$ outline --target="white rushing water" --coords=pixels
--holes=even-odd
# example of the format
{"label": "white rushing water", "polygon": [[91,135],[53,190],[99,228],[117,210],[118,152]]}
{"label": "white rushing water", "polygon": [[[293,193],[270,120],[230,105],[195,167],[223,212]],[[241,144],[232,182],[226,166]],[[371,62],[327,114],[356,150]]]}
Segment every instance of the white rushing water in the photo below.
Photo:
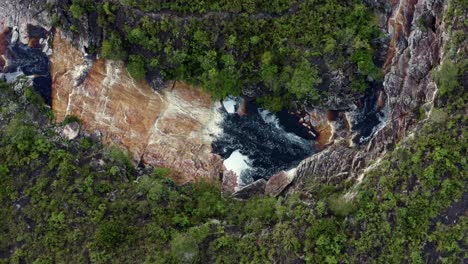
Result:
{"label": "white rushing water", "polygon": [[227,170],[230,170],[234,172],[238,178],[238,182],[242,185],[243,185],[242,179],[241,177],[242,173],[250,169],[251,169],[251,162],[248,156],[241,154],[239,150],[235,150],[229,157],[229,158],[225,159],[223,163]]}
{"label": "white rushing water", "polygon": [[232,114],[236,113],[236,110],[237,102],[236,98],[230,96],[226,98],[222,101],[222,105],[223,104],[225,110],[230,114]]}
{"label": "white rushing water", "polygon": [[263,110],[265,109],[258,108],[258,112],[262,118],[265,123],[274,125],[276,128],[280,128],[279,121],[277,117],[274,113],[269,112],[268,110]]}
{"label": "white rushing water", "polygon": [[261,178],[269,179],[269,177],[282,170],[288,170],[295,167],[302,160],[313,153],[313,141],[304,139],[293,133],[287,132],[283,126],[277,114],[268,111],[251,104],[246,106],[249,110],[246,115],[238,115],[237,110],[240,104],[241,98],[237,97],[228,97],[220,103],[220,112],[223,118],[219,124],[223,132],[216,135],[213,144],[213,151],[224,159],[224,165],[226,169],[231,171],[237,176],[239,188]]}

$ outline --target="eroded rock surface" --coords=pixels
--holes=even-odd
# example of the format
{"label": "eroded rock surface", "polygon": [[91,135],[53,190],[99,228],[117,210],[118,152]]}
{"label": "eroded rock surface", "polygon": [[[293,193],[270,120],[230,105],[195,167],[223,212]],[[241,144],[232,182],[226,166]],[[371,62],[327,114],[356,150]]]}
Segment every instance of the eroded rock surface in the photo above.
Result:
{"label": "eroded rock surface", "polygon": [[[325,150],[305,160],[298,166],[295,180],[293,185],[296,189],[303,185],[305,178],[313,179],[320,182],[331,183],[341,182],[344,178],[352,178],[357,179],[363,169],[382,156],[398,142],[406,136],[408,132],[416,127],[417,121],[414,111],[425,104],[433,102],[437,89],[435,84],[430,74],[431,70],[438,65],[441,57],[441,47],[444,41],[444,26],[442,22],[442,16],[444,5],[443,1],[425,0],[401,0],[391,2],[392,14],[389,19],[381,19],[388,21],[388,34],[392,37],[388,51],[385,66],[386,73],[384,83],[384,94],[379,95],[379,103],[381,107],[385,100],[388,108],[388,118],[366,145],[349,148],[348,143],[342,140]],[[432,17],[434,24],[429,28],[423,29],[416,25],[416,21],[421,17]]]}
{"label": "eroded rock surface", "polygon": [[286,171],[282,171],[272,176],[268,181],[265,188],[265,194],[272,196],[277,196],[281,194],[285,188],[289,186],[292,182],[294,178],[295,173],[295,169],[291,171],[287,172]]}
{"label": "eroded rock surface", "polygon": [[[51,57],[52,103],[58,122],[71,113],[81,118],[85,130],[102,134],[105,142],[122,146],[128,149],[134,159],[152,165],[172,168],[182,177],[176,180],[180,183],[201,178],[217,179],[222,171],[222,160],[211,152],[211,134],[215,132],[217,113],[209,96],[182,83],[172,83],[162,92],[155,92],[146,82],[136,82],[129,76],[121,63],[114,62],[94,61],[83,56],[87,43],[100,41],[90,41],[88,36],[98,36],[102,34],[78,34],[81,38],[73,41],[81,50],[72,47],[70,36],[64,37],[59,31],[54,38],[54,53]],[[368,0],[372,4],[386,11],[380,17],[381,24],[386,24],[387,34],[391,36],[384,65],[386,75],[383,90],[378,96],[377,106],[388,110],[387,120],[366,144],[353,147],[349,139],[353,124],[353,112],[349,109],[354,105],[359,108],[356,98],[343,96],[333,96],[325,104],[332,109],[344,111],[342,116],[330,118],[326,110],[309,112],[310,121],[319,132],[318,146],[332,146],[304,161],[298,166],[293,188],[300,187],[304,178],[312,178],[322,182],[339,182],[346,178],[358,178],[364,168],[384,154],[418,124],[413,113],[422,105],[432,102],[437,89],[429,73],[439,63],[444,29],[441,20],[444,1],[430,0],[394,0],[390,1]],[[3,11],[0,15],[0,32],[9,27],[14,31],[0,34],[0,53],[5,50],[6,36],[35,47],[40,43],[46,48],[47,41],[33,38],[28,25],[40,25],[47,29],[50,21],[41,7],[47,0],[2,1]],[[290,182],[291,176],[285,177],[283,172],[269,181],[266,188],[271,195],[278,195]],[[223,179],[228,190],[234,192],[238,186],[235,174]],[[431,23],[424,31],[414,22],[423,17]],[[339,86],[343,85],[340,71],[329,78]],[[244,115],[247,109],[239,108],[239,114]],[[83,30],[95,28],[84,26]],[[0,59],[0,66],[6,62]]]}
{"label": "eroded rock surface", "polygon": [[80,130],[80,125],[76,122],[72,122],[72,123],[65,125],[65,127],[63,129],[63,136],[70,140],[72,140],[78,137]]}
{"label": "eroded rock surface", "polygon": [[51,57],[51,64],[53,109],[59,122],[69,115],[74,115],[80,118],[84,127],[87,131],[100,133],[104,142],[125,147],[135,160],[154,166],[171,168],[180,177],[175,180],[179,183],[200,179],[217,179],[222,171],[222,160],[211,152],[211,134],[215,133],[218,112],[215,108],[210,96],[200,90],[189,86],[181,82],[172,83],[162,92],[155,92],[145,81],[137,82],[130,77],[122,63],[98,60],[92,64],[58,32],[54,39],[54,53]]}
{"label": "eroded rock surface", "polygon": [[43,6],[48,1],[44,0],[25,0],[21,1],[13,0],[1,0],[0,25],[0,33],[9,27],[17,27],[14,29],[19,32],[13,36],[15,39],[20,41],[25,44],[28,44],[30,40],[28,32],[28,25],[34,25],[50,29],[50,18],[45,10]]}
{"label": "eroded rock surface", "polygon": [[265,193],[265,189],[267,182],[265,179],[260,179],[248,185],[234,193],[233,192],[233,197],[239,199],[248,199],[255,196],[260,196],[264,194]]}

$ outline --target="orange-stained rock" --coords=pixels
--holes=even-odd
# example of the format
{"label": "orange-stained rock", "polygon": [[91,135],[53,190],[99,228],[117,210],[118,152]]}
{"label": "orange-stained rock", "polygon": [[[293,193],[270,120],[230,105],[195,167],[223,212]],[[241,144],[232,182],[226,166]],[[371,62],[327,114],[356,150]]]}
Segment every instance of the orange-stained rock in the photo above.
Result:
{"label": "orange-stained rock", "polygon": [[96,60],[88,70],[88,64],[79,51],[57,33],[54,39],[54,53],[51,58],[52,92],[53,107],[58,122],[62,121],[66,115],[74,115],[79,117],[85,129],[90,132],[101,131],[105,143],[118,145],[127,149],[134,160],[143,162],[154,166],[172,168],[175,182],[181,183],[202,179],[217,179],[223,170],[221,157],[211,153],[211,141],[219,115],[209,95],[199,89],[177,82],[161,92],[156,92],[144,81],[135,81],[129,75],[124,65],[119,62]]}
{"label": "orange-stained rock", "polygon": [[385,93],[384,91],[380,91],[378,96],[377,103],[377,107],[380,111],[381,110],[385,108],[387,98]]}
{"label": "orange-stained rock", "polygon": [[386,73],[389,71],[392,64],[396,55],[397,47],[396,47],[400,41],[402,37],[407,37],[410,35],[412,22],[415,10],[415,6],[419,0],[412,0],[400,1],[394,0],[396,1],[392,1],[392,5],[395,9],[393,17],[390,18],[388,22],[388,27],[393,36],[390,41],[390,45],[387,54],[385,62],[383,67]]}
{"label": "orange-stained rock", "polygon": [[6,63],[2,55],[4,55],[7,49],[7,37],[9,33],[12,30],[9,28],[5,28],[0,34],[0,71],[2,70]]}
{"label": "orange-stained rock", "polygon": [[247,100],[244,98],[242,98],[238,109],[237,112],[240,116],[244,116],[248,114],[247,109]]}
{"label": "orange-stained rock", "polygon": [[325,148],[331,141],[333,137],[333,129],[330,123],[330,119],[334,119],[332,111],[326,111],[318,109],[314,109],[307,113],[309,117],[310,123],[314,128],[319,133],[317,139],[316,137],[315,146],[316,150],[321,150]]}
{"label": "orange-stained rock", "polygon": [[265,193],[266,195],[275,196],[275,197],[281,194],[285,188],[289,186],[292,182],[295,176],[296,171],[294,168],[293,170],[286,172],[287,171],[282,171],[274,175],[267,181],[265,189]]}
{"label": "orange-stained rock", "polygon": [[229,193],[233,193],[237,191],[239,187],[238,178],[236,174],[233,171],[229,170],[225,170],[223,174],[222,181],[223,191]]}
{"label": "orange-stained rock", "polygon": [[34,37],[30,37],[32,38],[29,38],[28,45],[31,48],[39,48],[40,46],[39,41],[40,40]]}
{"label": "orange-stained rock", "polygon": [[76,75],[78,75],[81,68],[85,67],[85,60],[81,52],[70,44],[69,44],[68,40],[63,37],[60,32],[57,32],[53,39],[53,46],[54,52],[52,56],[50,56],[50,72],[52,80],[52,107],[58,121],[62,121],[65,117],[68,105],[69,96],[75,84]]}

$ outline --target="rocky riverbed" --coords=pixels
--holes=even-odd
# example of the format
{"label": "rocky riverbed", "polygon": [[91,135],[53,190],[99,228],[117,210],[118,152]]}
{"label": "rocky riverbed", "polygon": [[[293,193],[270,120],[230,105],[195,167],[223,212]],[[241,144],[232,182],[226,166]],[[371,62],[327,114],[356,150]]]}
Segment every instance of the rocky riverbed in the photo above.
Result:
{"label": "rocky riverbed", "polygon": [[[274,182],[281,183],[274,193],[279,193],[293,181],[293,188],[300,188],[304,179],[311,178],[325,182],[337,182],[350,178],[358,179],[364,169],[390,149],[417,124],[413,111],[430,104],[437,90],[428,72],[439,63],[443,39],[442,30],[444,26],[439,16],[444,6],[440,1],[425,0],[421,1],[403,0],[390,2],[375,1],[382,27],[389,37],[388,45],[383,53],[385,76],[384,86],[371,88],[365,98],[348,103],[339,109],[326,108],[304,109],[297,113],[284,112],[274,115],[256,107],[247,106],[237,98],[215,103],[202,89],[189,86],[181,82],[168,82],[163,90],[155,91],[146,81],[136,82],[130,77],[122,63],[96,59],[86,54],[91,35],[80,34],[78,39],[72,39],[69,32],[53,32],[47,22],[51,20],[42,9],[32,15],[24,11],[39,1],[7,1],[4,12],[0,17],[0,28],[3,33],[0,37],[1,65],[5,73],[2,78],[13,78],[21,72],[34,78],[36,90],[49,100],[59,123],[68,115],[78,115],[88,133],[98,134],[104,142],[125,147],[137,163],[168,167],[177,172],[176,181],[180,183],[202,179],[223,180],[225,189],[232,192],[260,178],[268,179],[273,175]],[[431,26],[425,31],[413,22],[422,17],[431,19]],[[50,75],[40,67],[49,68],[48,54],[50,61]]]}

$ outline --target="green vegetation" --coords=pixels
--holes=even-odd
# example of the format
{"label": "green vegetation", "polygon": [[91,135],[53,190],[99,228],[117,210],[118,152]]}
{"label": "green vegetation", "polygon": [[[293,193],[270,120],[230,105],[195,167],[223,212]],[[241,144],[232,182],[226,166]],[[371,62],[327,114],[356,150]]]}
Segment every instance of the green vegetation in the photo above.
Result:
{"label": "green vegetation", "polygon": [[74,122],[81,123],[81,121],[78,116],[73,115],[69,115],[65,117],[61,124],[64,125],[66,125]]}
{"label": "green vegetation", "polygon": [[128,64],[127,68],[129,73],[133,78],[137,80],[141,80],[145,78],[146,73],[144,60],[143,56],[139,55],[130,55]]}
{"label": "green vegetation", "polygon": [[439,71],[435,72],[434,77],[437,82],[440,94],[443,96],[444,95],[452,93],[460,87],[459,72],[460,71],[459,66],[454,64],[451,60],[445,60],[442,64]]}
{"label": "green vegetation", "polygon": [[[170,1],[125,0],[120,2],[96,1],[95,5],[98,15],[98,25],[103,28],[105,38],[102,44],[102,58],[127,61],[129,72],[137,79],[143,79],[145,70],[153,76],[160,76],[165,80],[184,80],[192,84],[200,85],[219,99],[228,95],[239,95],[243,90],[254,91],[260,103],[272,110],[280,110],[285,107],[291,107],[292,102],[298,101],[302,104],[319,104],[321,99],[329,93],[363,93],[371,82],[382,78],[381,70],[374,64],[374,54],[380,34],[373,11],[357,0],[324,0],[226,1],[194,1],[188,0]],[[333,87],[330,72],[342,72],[351,84],[341,87]],[[131,18],[124,23],[115,20],[118,16]],[[73,16],[83,14],[74,10]]]}
{"label": "green vegetation", "polygon": [[[280,198],[261,197],[243,201],[234,200],[221,194],[219,187],[211,183],[200,182],[178,186],[168,178],[172,172],[166,168],[137,169],[125,153],[116,147],[106,148],[86,137],[70,141],[60,138],[46,117],[48,110],[30,88],[25,87],[19,96],[10,86],[0,82],[0,215],[0,263],[208,263],[291,263],[302,260],[308,263],[424,263],[431,259],[439,259],[443,263],[461,263],[466,258],[468,219],[464,214],[456,217],[446,211],[464,211],[465,200],[460,200],[466,191],[467,175],[466,149],[468,144],[465,134],[467,121],[464,112],[464,99],[454,93],[446,93],[443,101],[449,103],[433,110],[430,117],[413,138],[396,147],[375,169],[367,173],[354,199],[347,199],[342,195],[351,191],[349,182],[334,186],[313,182],[301,193],[293,193]],[[269,55],[265,54],[262,62],[268,66]],[[452,215],[447,225],[445,215]]]}
{"label": "green vegetation", "polygon": [[107,35],[109,35],[107,39],[103,41],[101,54],[103,58],[113,60],[125,60],[127,57],[127,52],[124,50],[122,41],[118,33],[114,32],[111,32]]}
{"label": "green vegetation", "polygon": [[[22,81],[23,87],[0,83],[0,263],[323,263],[461,263],[468,258],[468,218],[466,214],[466,193],[467,179],[466,97],[462,80],[466,78],[466,63],[457,48],[464,38],[459,31],[452,31],[446,61],[433,73],[440,90],[436,105],[410,138],[398,145],[372,170],[367,172],[362,183],[355,190],[350,181],[333,186],[317,182],[312,176],[307,187],[299,193],[290,193],[285,197],[257,197],[241,202],[222,194],[217,184],[201,182],[178,186],[169,178],[173,172],[165,168],[136,168],[126,153],[117,147],[104,148],[100,143],[84,136],[71,141],[60,138],[50,120],[52,115],[44,100]],[[102,51],[103,58],[127,61],[131,76],[144,78],[147,71],[156,71],[166,78],[182,79],[202,84],[217,97],[241,93],[241,87],[260,85],[265,93],[259,100],[269,108],[279,110],[295,100],[314,101],[322,95],[321,85],[326,83],[322,68],[334,69],[350,60],[354,63],[351,76],[353,89],[361,91],[368,85],[367,80],[379,78],[379,72],[372,63],[373,49],[369,41],[377,35],[371,22],[372,15],[356,1],[302,1],[293,15],[287,13],[293,2],[285,0],[263,1],[147,1],[123,0],[131,7],[153,12],[168,10],[178,15],[197,14],[198,19],[138,19],[138,26],[121,29],[111,28],[121,7],[106,1],[97,3],[101,26],[106,28]],[[234,15],[222,22],[198,18],[213,11],[229,12]],[[73,16],[87,12],[81,1],[73,1]],[[458,1],[448,7],[450,14],[458,12]],[[420,119],[426,117],[423,109],[415,109]],[[343,195],[356,191],[355,198]],[[67,122],[78,121],[73,116]]]}
{"label": "green vegetation", "polygon": [[80,18],[87,13],[93,12],[95,9],[94,4],[92,0],[73,0],[71,6],[70,4],[69,10],[72,14],[75,19],[79,19]]}
{"label": "green vegetation", "polygon": [[59,27],[61,25],[60,18],[57,14],[53,14],[51,18],[51,25],[55,27]]}

